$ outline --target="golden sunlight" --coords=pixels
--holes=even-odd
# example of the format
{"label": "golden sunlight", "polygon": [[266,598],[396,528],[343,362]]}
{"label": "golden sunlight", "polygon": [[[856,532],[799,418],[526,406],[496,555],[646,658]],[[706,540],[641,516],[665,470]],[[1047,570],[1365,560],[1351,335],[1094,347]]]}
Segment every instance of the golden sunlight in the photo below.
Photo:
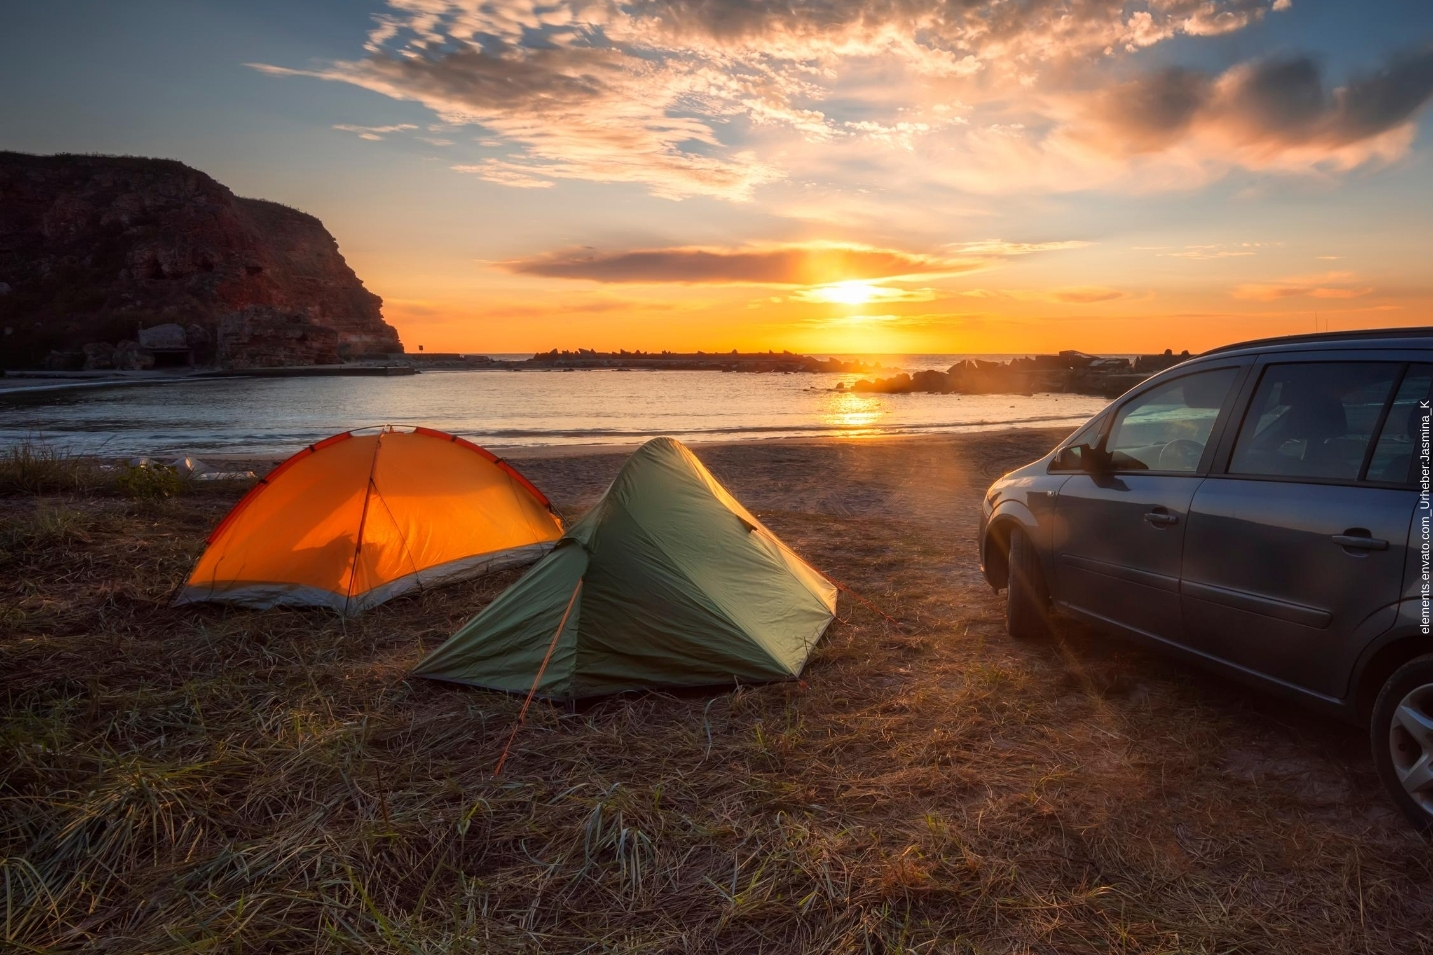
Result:
{"label": "golden sunlight", "polygon": [[867,282],[856,280],[850,280],[819,287],[810,290],[803,296],[806,300],[848,305],[862,305],[883,297],[882,292],[889,291]]}
{"label": "golden sunlight", "polygon": [[887,413],[882,403],[877,397],[849,392],[831,394],[822,411],[823,423],[847,437],[879,432],[878,423]]}

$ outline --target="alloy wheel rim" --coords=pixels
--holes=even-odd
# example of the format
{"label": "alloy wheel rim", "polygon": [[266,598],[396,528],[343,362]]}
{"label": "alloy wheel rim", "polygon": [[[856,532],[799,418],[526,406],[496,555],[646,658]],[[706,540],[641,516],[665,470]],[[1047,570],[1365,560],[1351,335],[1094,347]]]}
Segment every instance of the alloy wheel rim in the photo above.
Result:
{"label": "alloy wheel rim", "polygon": [[1424,812],[1433,818],[1433,682],[1417,687],[1404,696],[1394,711],[1390,725],[1389,744],[1394,770],[1406,793]]}

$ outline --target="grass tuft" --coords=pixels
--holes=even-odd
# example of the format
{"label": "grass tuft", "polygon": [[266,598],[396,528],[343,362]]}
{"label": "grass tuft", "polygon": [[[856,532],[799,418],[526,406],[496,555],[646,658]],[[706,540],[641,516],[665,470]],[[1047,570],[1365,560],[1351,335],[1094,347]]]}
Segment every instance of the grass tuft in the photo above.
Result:
{"label": "grass tuft", "polygon": [[140,464],[112,463],[93,457],[70,452],[61,447],[39,439],[27,439],[0,448],[0,496],[72,495],[77,494],[124,497],[132,500],[149,501],[202,492],[214,496],[233,498],[235,487],[246,488],[252,483],[247,479],[198,481],[170,466],[154,462]]}
{"label": "grass tuft", "polygon": [[0,494],[23,494],[27,495],[65,493],[96,490],[107,483],[97,464],[92,460],[71,454],[56,446],[39,440],[24,440],[0,448]]}

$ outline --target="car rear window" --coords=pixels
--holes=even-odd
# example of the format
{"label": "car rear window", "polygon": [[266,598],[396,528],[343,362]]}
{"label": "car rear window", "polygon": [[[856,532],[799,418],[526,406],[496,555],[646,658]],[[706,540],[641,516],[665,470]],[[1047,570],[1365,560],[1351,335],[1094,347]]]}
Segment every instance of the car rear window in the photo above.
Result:
{"label": "car rear window", "polygon": [[[1405,367],[1398,362],[1312,362],[1270,365],[1264,372],[1237,439],[1228,472],[1241,475],[1348,480],[1358,480],[1371,438],[1382,416],[1385,405]],[[1386,466],[1397,467],[1396,454],[1391,443]]]}
{"label": "car rear window", "polygon": [[1386,417],[1368,467],[1365,480],[1384,483],[1407,483],[1411,478],[1412,467],[1419,441],[1420,429],[1426,410],[1420,411],[1420,404],[1428,399],[1433,377],[1433,365],[1416,364],[1409,367]]}

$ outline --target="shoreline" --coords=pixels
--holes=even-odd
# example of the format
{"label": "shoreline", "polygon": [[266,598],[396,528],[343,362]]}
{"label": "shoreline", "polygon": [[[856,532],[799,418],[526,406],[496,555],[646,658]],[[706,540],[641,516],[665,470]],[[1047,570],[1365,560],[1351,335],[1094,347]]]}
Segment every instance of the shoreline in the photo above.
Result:
{"label": "shoreline", "polygon": [[[1064,436],[1074,429],[1041,423],[1026,425],[1014,423],[993,426],[969,426],[964,430],[932,431],[866,435],[810,435],[763,438],[722,439],[709,441],[683,440],[683,444],[702,449],[745,447],[768,448],[772,447],[793,448],[832,445],[880,446],[894,444],[919,444],[956,443],[956,439],[968,438],[975,435],[997,435],[1008,432],[1052,431]],[[650,439],[612,444],[583,444],[540,446],[500,445],[483,445],[486,449],[498,452],[508,460],[537,460],[566,457],[579,457],[609,453],[629,454]]]}
{"label": "shoreline", "polygon": [[[846,446],[868,448],[905,444],[914,449],[943,444],[956,445],[979,439],[1014,435],[1034,437],[1033,432],[1049,432],[1051,448],[1079,426],[1050,425],[1042,423],[1028,426],[1008,425],[956,431],[850,436],[830,435],[688,441],[681,442],[699,451],[725,450],[737,448],[785,450],[829,446]],[[614,455],[628,456],[649,439],[617,443],[581,443],[542,446],[506,445],[481,445],[503,459],[514,463],[550,461]],[[240,451],[207,453],[191,452],[188,456],[202,459],[207,463],[246,467],[261,474],[302,450],[301,446],[284,455],[246,454]],[[178,456],[180,452],[165,452],[163,456]]]}

